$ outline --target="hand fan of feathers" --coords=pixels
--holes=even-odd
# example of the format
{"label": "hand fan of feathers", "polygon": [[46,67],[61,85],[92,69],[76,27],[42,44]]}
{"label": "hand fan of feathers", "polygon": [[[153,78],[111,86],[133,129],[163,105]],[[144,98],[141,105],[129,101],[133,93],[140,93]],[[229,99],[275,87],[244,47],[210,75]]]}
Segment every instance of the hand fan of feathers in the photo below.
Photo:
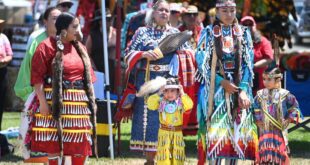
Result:
{"label": "hand fan of feathers", "polygon": [[158,47],[164,55],[175,51],[183,44],[191,38],[192,34],[192,32],[187,30],[185,31],[176,33],[172,34],[171,34],[167,36],[162,40],[160,42],[158,45]]}

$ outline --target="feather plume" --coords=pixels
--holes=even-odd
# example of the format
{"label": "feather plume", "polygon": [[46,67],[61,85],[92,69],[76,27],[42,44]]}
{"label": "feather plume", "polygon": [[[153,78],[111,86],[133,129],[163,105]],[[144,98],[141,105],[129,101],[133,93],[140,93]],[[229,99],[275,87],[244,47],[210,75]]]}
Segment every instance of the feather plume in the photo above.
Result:
{"label": "feather plume", "polygon": [[167,54],[175,51],[182,45],[188,41],[192,36],[192,31],[187,30],[185,31],[171,34],[167,36],[162,40],[160,42],[158,45],[158,47],[161,51],[163,54]]}
{"label": "feather plume", "polygon": [[154,79],[144,83],[141,87],[139,91],[136,95],[137,97],[141,97],[151,93],[153,93],[157,91],[162,87],[166,85],[166,78],[162,77],[157,77]]}

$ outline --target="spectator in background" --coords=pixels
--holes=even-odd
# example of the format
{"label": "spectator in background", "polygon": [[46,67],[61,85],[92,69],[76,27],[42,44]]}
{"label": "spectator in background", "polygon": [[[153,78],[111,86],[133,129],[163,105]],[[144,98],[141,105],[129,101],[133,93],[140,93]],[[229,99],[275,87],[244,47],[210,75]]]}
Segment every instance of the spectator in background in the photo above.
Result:
{"label": "spectator in background", "polygon": [[272,61],[274,57],[273,58],[273,53],[272,46],[269,40],[261,34],[259,30],[256,27],[256,23],[253,17],[249,16],[246,16],[241,19],[241,24],[248,27],[250,29],[254,47],[254,71],[255,77],[253,83],[253,95],[256,95],[256,93],[259,89],[263,89],[264,88],[263,81],[263,72]]}
{"label": "spectator in background", "polygon": [[27,49],[25,56],[22,62],[14,88],[16,95],[22,99],[24,101],[26,101],[28,97],[33,91],[33,89],[30,83],[30,77],[31,63],[33,55],[39,43],[48,37],[55,37],[56,33],[55,23],[57,18],[61,13],[61,11],[55,7],[49,7],[51,8],[47,8],[43,16],[44,26],[45,24],[45,29],[34,38]]}
{"label": "spectator in background", "polygon": [[170,7],[170,14],[169,21],[171,26],[177,28],[181,25],[180,17],[181,15],[181,4],[174,3],[170,3],[169,5]]}
{"label": "spectator in background", "polygon": [[[2,117],[4,109],[6,89],[5,79],[6,81],[7,65],[12,59],[13,54],[10,43],[6,35],[2,33],[0,33],[0,131],[1,129]],[[2,31],[3,26],[5,21],[1,19],[0,20],[0,30]]]}
{"label": "spectator in background", "polygon": [[216,8],[211,8],[208,12],[209,24],[213,24],[216,18]]}
{"label": "spectator in background", "polygon": [[[41,31],[41,32],[45,30],[43,19],[43,14],[39,13],[36,14],[38,15],[34,16],[38,18],[35,18],[35,22],[36,20],[33,30],[33,32],[40,31]],[[32,38],[31,40],[32,42],[33,37],[34,36],[30,36],[34,34],[32,33],[31,33],[31,34],[28,39],[27,46],[28,48],[29,46],[29,45],[31,42],[29,43],[30,39],[29,41],[29,38]]]}
{"label": "spectator in background", "polygon": [[197,45],[199,38],[200,33],[202,29],[202,28],[198,20],[198,9],[197,7],[193,5],[189,5],[184,11],[182,14],[182,17],[183,23],[179,28],[180,31],[183,31],[188,30],[193,32],[192,37],[190,41],[191,44],[193,49],[195,49]]}
{"label": "spectator in background", "polygon": [[[25,107],[21,114],[21,123],[19,131],[24,143],[23,144],[27,145],[29,144],[25,141],[27,134],[29,123],[30,122],[28,118],[29,116],[28,109],[29,111],[29,103],[32,102],[34,94],[33,91],[34,90],[30,83],[31,69],[32,63],[31,63],[33,55],[37,47],[42,41],[48,37],[56,36],[56,30],[55,23],[57,18],[62,12],[55,7],[50,7],[46,9],[43,15],[43,20],[45,28],[42,30],[36,31],[32,34],[33,40],[32,38],[28,47],[25,55],[19,70],[18,76],[15,84],[14,89],[16,96],[20,97],[25,103]],[[23,147],[23,155],[24,159],[28,159],[30,156],[30,152],[27,147]]]}
{"label": "spectator in background", "polygon": [[61,11],[64,12],[69,12],[70,8],[73,6],[73,2],[70,1],[72,0],[58,0],[57,3],[56,7]]}
{"label": "spectator in background", "polygon": [[[95,16],[92,22],[92,27],[90,33],[86,41],[86,45],[87,51],[91,58],[93,68],[98,71],[101,72],[105,73],[103,45],[102,21],[102,15],[100,10],[95,11]],[[108,45],[109,65],[110,82],[111,86],[111,91],[114,91],[114,71],[116,51],[115,49],[116,43],[116,29],[112,26],[114,17],[112,17],[112,16],[109,9],[106,9],[106,23]]]}
{"label": "spectator in background", "polygon": [[[195,50],[196,49],[202,27],[199,22],[198,9],[195,5],[190,5],[186,7],[185,8],[182,13],[182,17],[183,23],[179,28],[180,31],[184,31],[187,30],[192,31],[192,36],[189,43],[191,44],[193,50]],[[184,113],[184,119],[188,121],[184,127],[183,132],[184,135],[196,135],[198,129],[197,114],[196,106],[194,106],[192,110]],[[196,83],[191,90],[196,94],[198,90],[199,85],[200,84]],[[193,99],[195,105],[196,105],[197,95],[195,95]]]}

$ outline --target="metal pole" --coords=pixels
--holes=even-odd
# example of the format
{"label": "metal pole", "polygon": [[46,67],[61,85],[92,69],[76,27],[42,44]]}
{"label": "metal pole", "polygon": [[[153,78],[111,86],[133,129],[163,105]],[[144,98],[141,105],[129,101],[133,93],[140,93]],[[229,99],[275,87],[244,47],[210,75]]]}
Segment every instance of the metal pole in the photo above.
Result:
{"label": "metal pole", "polygon": [[108,116],[109,134],[110,152],[110,158],[113,159],[114,159],[114,150],[113,139],[112,124],[111,109],[110,90],[109,70],[108,59],[108,54],[107,45],[108,47],[107,40],[107,36],[106,17],[106,12],[105,1],[103,0],[101,0],[102,14],[102,23],[103,41],[103,48],[104,52],[103,57],[104,55],[105,73],[106,86],[107,100]]}
{"label": "metal pole", "polygon": [[[32,12],[33,16],[34,21],[35,19],[35,18],[38,8],[38,0],[35,0],[34,5],[33,14]],[[38,21],[38,20],[37,19],[37,21]]]}

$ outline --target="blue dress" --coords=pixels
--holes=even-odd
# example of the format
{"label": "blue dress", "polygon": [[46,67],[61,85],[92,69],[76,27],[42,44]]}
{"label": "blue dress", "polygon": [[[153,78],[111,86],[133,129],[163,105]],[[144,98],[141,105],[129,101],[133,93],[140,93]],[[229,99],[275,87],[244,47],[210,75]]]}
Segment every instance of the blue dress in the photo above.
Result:
{"label": "blue dress", "polygon": [[[219,83],[224,79],[223,74],[224,71],[226,80],[233,82],[242,90],[246,92],[251,101],[253,100],[251,86],[252,88],[253,70],[253,49],[251,37],[249,31],[244,27],[237,25],[228,26],[218,25],[215,26],[209,25],[202,31],[198,45],[196,55],[196,60],[198,67],[197,78],[201,83],[199,91],[197,112],[199,124],[198,139],[198,148],[205,149],[202,153],[201,149],[199,152],[199,156],[210,159],[224,158],[233,159],[255,159],[256,146],[257,142],[256,127],[251,109],[242,109],[235,105],[236,103],[234,100],[237,95],[229,94],[225,95],[225,91]],[[222,56],[217,55],[218,59],[222,64],[223,72],[221,72],[218,63],[215,69],[215,73],[211,73],[213,53],[217,49],[215,42],[215,37],[220,37],[221,45]],[[208,105],[209,97],[214,97],[211,116],[208,116]],[[214,88],[210,87],[211,83],[211,76],[215,75]],[[214,95],[210,96],[210,90],[214,90]],[[241,43],[238,50],[237,38]],[[239,74],[235,71],[239,64]],[[236,78],[240,80],[237,85],[235,82]],[[238,52],[240,61],[237,60]],[[231,114],[237,112],[235,116]],[[208,124],[206,120],[210,122]]]}

